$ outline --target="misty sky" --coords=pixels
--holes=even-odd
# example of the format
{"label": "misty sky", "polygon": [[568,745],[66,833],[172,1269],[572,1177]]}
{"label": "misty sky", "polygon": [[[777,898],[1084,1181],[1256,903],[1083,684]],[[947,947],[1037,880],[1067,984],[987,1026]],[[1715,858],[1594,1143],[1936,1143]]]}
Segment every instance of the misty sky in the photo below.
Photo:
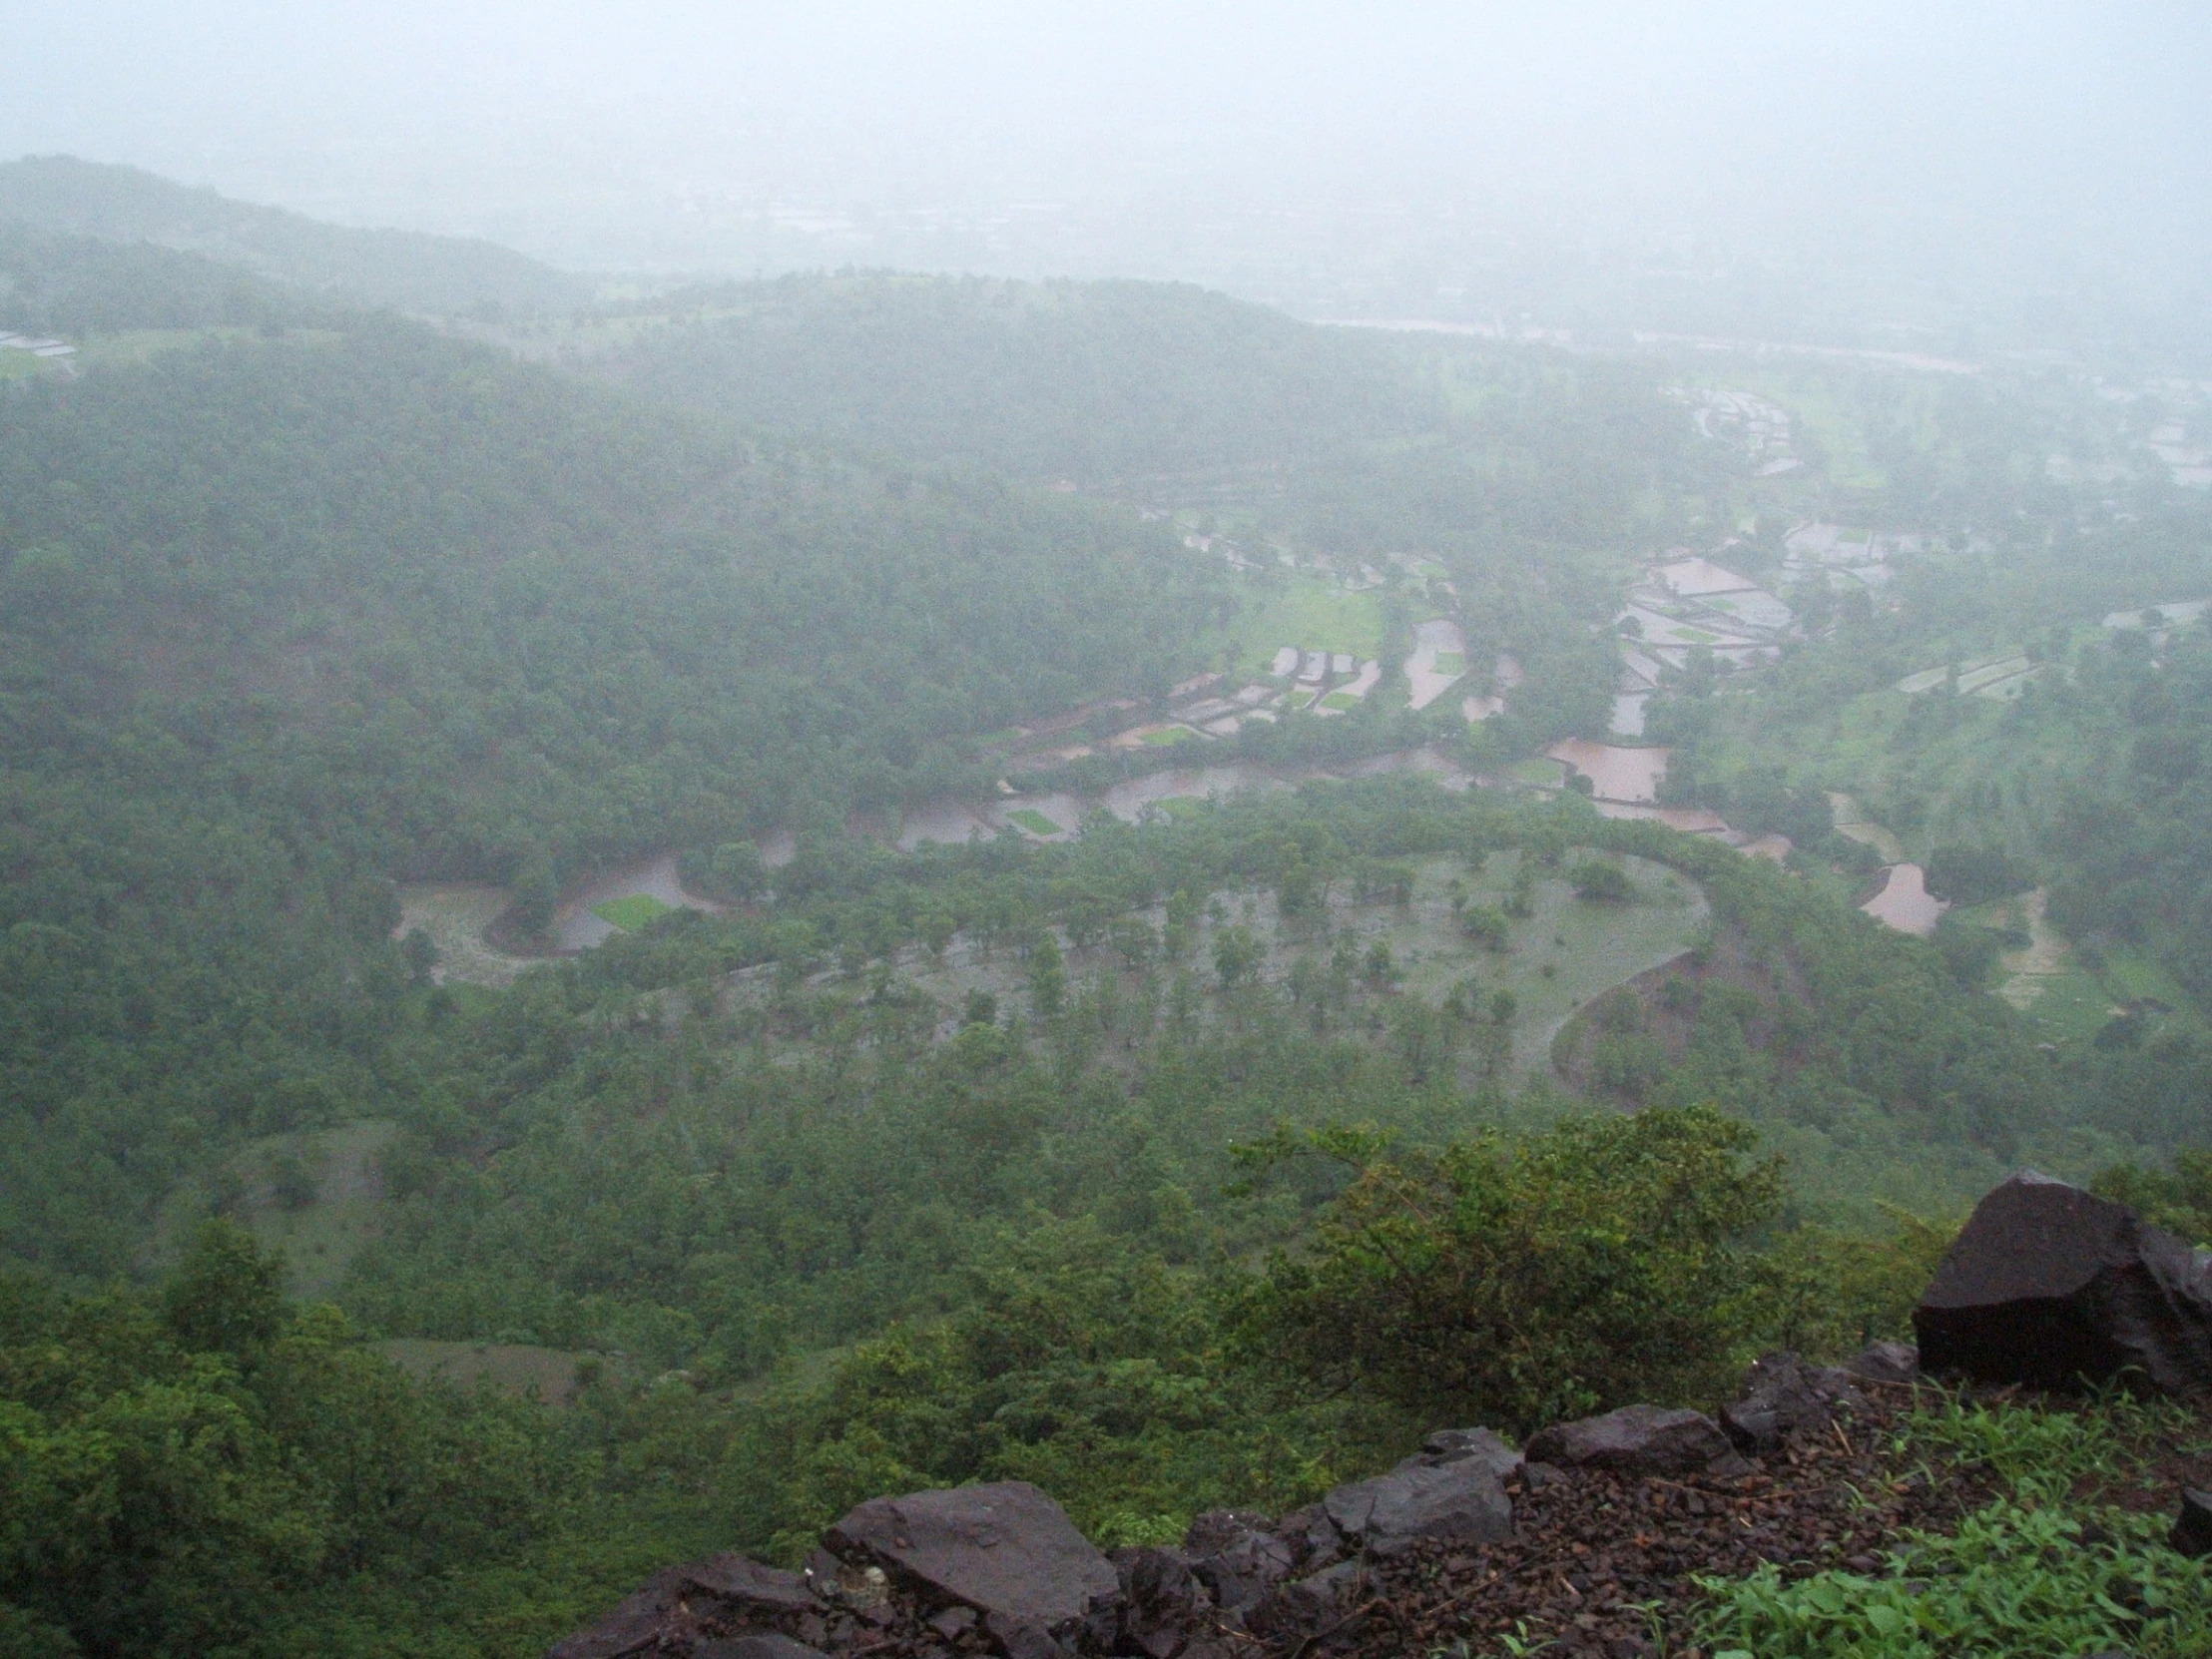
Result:
{"label": "misty sky", "polygon": [[[1600,237],[1688,233],[1816,250],[1895,245],[1897,257],[2187,269],[2205,254],[2212,189],[2212,7],[2184,4],[1597,5],[703,4],[685,0],[393,0],[349,9],[234,0],[82,0],[13,9],[0,85],[0,153],[72,151],[350,221],[483,233],[568,263],[713,263],[715,217],[733,202],[867,213],[926,209],[1115,215],[1128,252],[1088,252],[1160,276],[1176,255],[1142,247],[1146,217],[1289,209],[1355,215],[1368,205],[1502,224],[1538,220]],[[790,235],[835,235],[786,214]]]}

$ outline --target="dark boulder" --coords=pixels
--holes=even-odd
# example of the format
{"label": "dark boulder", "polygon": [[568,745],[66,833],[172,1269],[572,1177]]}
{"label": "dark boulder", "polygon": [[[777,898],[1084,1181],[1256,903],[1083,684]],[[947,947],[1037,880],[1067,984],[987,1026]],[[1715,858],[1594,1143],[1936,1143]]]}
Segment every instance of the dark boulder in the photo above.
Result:
{"label": "dark boulder", "polygon": [[1509,1446],[1495,1432],[1486,1428],[1438,1429],[1424,1439],[1420,1450],[1397,1466],[1440,1466],[1468,1460],[1477,1460],[1501,1481],[1522,1467],[1522,1454]]}
{"label": "dark boulder", "polygon": [[2169,1536],[2170,1547],[2183,1555],[2200,1558],[2212,1554],[2212,1492],[2184,1488],[2179,1513]]}
{"label": "dark boulder", "polygon": [[1121,1651],[1133,1650],[1149,1659],[1172,1659],[1186,1644],[1193,1629],[1206,1621],[1214,1602],[1181,1551],[1152,1547],[1116,1550],[1111,1554],[1122,1584]]}
{"label": "dark boulder", "polygon": [[763,1565],[739,1554],[723,1553],[674,1570],[689,1591],[707,1595],[731,1608],[778,1612],[804,1612],[819,1609],[820,1603],[799,1574]]}
{"label": "dark boulder", "polygon": [[1252,1633],[1276,1645],[1298,1645],[1338,1630],[1367,1588],[1367,1571],[1356,1561],[1343,1561],[1317,1574],[1279,1586],[1250,1612],[1247,1623]]}
{"label": "dark boulder", "polygon": [[589,1627],[564,1639],[549,1651],[548,1659],[619,1659],[657,1647],[686,1647],[697,1635],[702,1618],[725,1625],[749,1614],[801,1614],[821,1607],[799,1575],[765,1566],[739,1554],[726,1553],[666,1570]]}
{"label": "dark boulder", "polygon": [[1040,1620],[998,1611],[985,1613],[982,1623],[996,1650],[1007,1659],[1064,1659],[1063,1649],[1055,1639],[1049,1626]]}
{"label": "dark boulder", "polygon": [[1844,1369],[1807,1366],[1795,1353],[1779,1352],[1762,1357],[1747,1373],[1739,1399],[1721,1409],[1720,1424],[1737,1447],[1748,1453],[1765,1453],[1802,1429],[1825,1424],[1839,1410],[1864,1413],[1868,1404]]}
{"label": "dark boulder", "polygon": [[1113,1566],[1076,1528],[1059,1505],[1033,1483],[1012,1481],[869,1500],[850,1511],[825,1535],[830,1547],[848,1561],[872,1563],[933,1599],[966,1604],[983,1613],[994,1634],[1026,1624],[1053,1632],[1119,1600],[1122,1590]]}
{"label": "dark boulder", "polygon": [[1957,1372],[1976,1381],[2058,1388],[2132,1374],[2167,1393],[2197,1393],[2212,1389],[2212,1259],[2140,1220],[2131,1210],[2076,1187],[2028,1172],[2006,1181],[1984,1197],[1942,1261],[1915,1313],[1921,1367],[1931,1372]]}
{"label": "dark boulder", "polygon": [[1275,1522],[1272,1531],[1290,1546],[1294,1554],[1297,1574],[1312,1574],[1345,1559],[1346,1541],[1327,1512],[1325,1504],[1316,1502],[1292,1511]]}
{"label": "dark boulder", "polygon": [[1291,1543],[1271,1530],[1266,1517],[1240,1510],[1207,1511],[1195,1518],[1187,1533],[1184,1548],[1195,1576],[1205,1585],[1220,1608],[1233,1612],[1257,1603],[1270,1588],[1292,1575],[1298,1556]]}
{"label": "dark boulder", "polygon": [[591,1625],[551,1646],[546,1659],[619,1659],[651,1649],[659,1643],[678,1605],[677,1573],[664,1572]]}
{"label": "dark boulder", "polygon": [[1915,1346],[1902,1342],[1885,1340],[1872,1343],[1858,1355],[1845,1362],[1842,1369],[1861,1381],[1882,1383],[1911,1383],[1919,1376],[1919,1355]]}
{"label": "dark boulder", "polygon": [[1395,1556],[1423,1540],[1474,1543],[1499,1540],[1511,1535],[1512,1505],[1499,1478],[1482,1455],[1473,1454],[1434,1466],[1412,1461],[1382,1475],[1337,1487],[1323,1498],[1323,1507],[1338,1530],[1378,1557]]}
{"label": "dark boulder", "polygon": [[820,1650],[782,1634],[760,1633],[719,1639],[702,1644],[695,1651],[693,1659],[828,1659]]}
{"label": "dark boulder", "polygon": [[1627,1475],[1677,1475],[1704,1471],[1717,1462],[1735,1455],[1730,1439],[1710,1417],[1696,1411],[1636,1403],[1598,1416],[1545,1427],[1529,1437],[1524,1450],[1530,1462],[1596,1468]]}

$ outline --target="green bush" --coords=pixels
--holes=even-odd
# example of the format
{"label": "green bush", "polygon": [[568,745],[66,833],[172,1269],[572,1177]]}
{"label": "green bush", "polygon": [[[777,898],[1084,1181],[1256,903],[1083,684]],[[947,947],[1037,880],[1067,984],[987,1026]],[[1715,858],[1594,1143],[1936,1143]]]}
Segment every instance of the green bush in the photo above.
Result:
{"label": "green bush", "polygon": [[1757,1322],[1759,1272],[1743,1247],[1748,1234],[1778,1213],[1784,1192],[1777,1164],[1750,1158],[1754,1133],[1704,1107],[1571,1119],[1511,1146],[1491,1136],[1429,1156],[1386,1154],[1378,1136],[1345,1130],[1279,1138],[1251,1154],[1261,1163],[1315,1151],[1353,1163],[1358,1179],[1325,1211],[1308,1252],[1276,1255],[1253,1290],[1244,1323],[1246,1340],[1278,1365],[1331,1387],[1364,1384],[1437,1420],[1480,1420],[1520,1429],[1639,1399],[1705,1398],[1720,1388]]}
{"label": "green bush", "polygon": [[1618,904],[1627,902],[1635,896],[1635,889],[1626,872],[1617,865],[1603,859],[1592,858],[1579,861],[1570,869],[1569,876],[1577,897],[1586,901]]}

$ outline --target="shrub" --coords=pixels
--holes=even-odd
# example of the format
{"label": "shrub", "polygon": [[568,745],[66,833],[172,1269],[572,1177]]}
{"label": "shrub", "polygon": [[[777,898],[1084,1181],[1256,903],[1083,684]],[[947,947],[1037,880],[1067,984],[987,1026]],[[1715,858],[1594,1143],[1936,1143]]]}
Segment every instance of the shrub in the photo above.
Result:
{"label": "shrub", "polygon": [[1246,1155],[1261,1164],[1312,1151],[1352,1162],[1359,1176],[1324,1214],[1307,1255],[1277,1254],[1251,1294],[1243,1336],[1274,1363],[1334,1387],[1362,1383],[1434,1418],[1502,1423],[1520,1429],[1632,1400],[1692,1397],[1718,1386],[1751,1331],[1758,1274],[1740,1244],[1779,1210],[1784,1192],[1777,1164],[1749,1159],[1754,1132],[1707,1107],[1571,1119],[1512,1146],[1489,1136],[1430,1157],[1386,1153],[1374,1134],[1341,1130],[1278,1138]]}
{"label": "shrub", "polygon": [[2033,873],[1996,848],[1952,844],[1936,847],[1927,859],[1925,883],[1931,894],[1960,905],[1974,905],[2017,892],[2034,885]]}
{"label": "shrub", "polygon": [[1593,858],[1578,861],[1568,873],[1577,897],[1587,901],[1618,904],[1628,902],[1635,894],[1635,888],[1624,870],[1617,865],[1602,859]]}

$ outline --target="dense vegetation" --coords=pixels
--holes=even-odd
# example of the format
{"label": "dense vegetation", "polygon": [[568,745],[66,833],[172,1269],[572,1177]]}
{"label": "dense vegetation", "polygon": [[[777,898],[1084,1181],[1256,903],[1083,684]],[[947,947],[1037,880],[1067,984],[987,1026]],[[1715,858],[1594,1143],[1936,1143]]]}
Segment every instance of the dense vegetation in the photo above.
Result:
{"label": "dense vegetation", "polygon": [[[2212,991],[2212,960],[2205,956],[2205,773],[2198,754],[2212,706],[2212,645],[2199,625],[2149,632],[2098,628],[2104,613],[2212,588],[2212,527],[2201,507],[2171,503],[2133,520],[2025,531],[2000,557],[1953,553],[1908,570],[1903,604],[1840,617],[1833,636],[1808,643],[1753,697],[1694,680],[1653,712],[1658,728],[1678,744],[1667,787],[1677,798],[1719,806],[1748,825],[1783,829],[1832,855],[1852,851],[1829,834],[1823,788],[1848,788],[1928,865],[1932,889],[1960,902],[1936,938],[1965,982],[1987,984],[1999,952],[2029,942],[2017,918],[1990,920],[1990,904],[2042,884],[2050,918],[2072,938],[2089,1028],[2060,1055],[2098,1120],[2151,1146],[2204,1143],[2212,1051],[2201,1019],[2180,1003]],[[1908,697],[1889,688],[1905,674],[2017,650],[2040,671],[2016,701],[2000,702],[1941,690]]]}
{"label": "dense vegetation", "polygon": [[1133,282],[1039,283],[886,276],[795,276],[760,283],[683,291],[641,306],[657,325],[626,333],[599,366],[648,391],[751,423],[809,431],[926,464],[979,463],[1018,476],[1097,481],[1267,465],[1430,427],[1441,414],[1440,399],[1403,374],[1381,342],[1355,332],[1320,329],[1198,287]]}
{"label": "dense vegetation", "polygon": [[73,336],[124,331],[225,327],[265,331],[323,321],[332,308],[326,300],[261,280],[243,272],[190,255],[146,244],[125,245],[84,237],[50,236],[0,221],[0,325],[20,331]]}
{"label": "dense vegetation", "polygon": [[[2079,529],[2077,503],[2036,483],[2034,404],[1965,385],[1917,402],[1868,377],[1854,404],[1884,509],[2017,522],[1902,572],[1898,607],[1814,600],[1814,636],[1753,686],[1696,667],[1653,703],[1677,792],[1800,841],[1790,869],[1587,806],[1396,779],[1244,796],[1042,845],[1017,835],[899,855],[872,834],[903,803],[994,794],[1011,723],[1092,706],[1092,739],[1195,669],[1250,661],[1239,619],[1298,590],[1373,604],[1392,660],[1418,619],[1455,613],[1476,675],[1511,654],[1526,677],[1488,723],[1381,697],[1335,721],[1284,719],[1210,753],[1298,763],[1428,744],[1475,768],[1599,727],[1618,667],[1605,625],[1637,553],[1744,524],[1767,575],[1794,495],[1696,447],[1651,372],[1585,355],[1322,331],[1191,289],[838,276],[742,285],[513,327],[510,338],[624,385],[595,385],[348,306],[556,305],[568,286],[482,250],[317,228],[114,172],[49,161],[0,170],[0,323],[86,334],[197,331],[198,343],[0,394],[0,1655],[527,1653],[674,1556],[733,1545],[791,1560],[848,1503],[884,1490],[994,1476],[1038,1479],[1102,1542],[1164,1540],[1215,1503],[1284,1508],[1389,1460],[1442,1418],[1514,1428],[1642,1397],[1705,1403],[1763,1347],[1837,1353],[1901,1323],[1964,1204],[2018,1162],[2085,1175],[2195,1238],[2212,1229],[2201,1140],[2212,1039],[2150,996],[2067,1041],[1983,990],[2025,882],[2082,944],[2168,964],[2182,1001],[2212,991],[2204,941],[2212,651],[2193,630],[2111,637],[2047,619],[2190,592],[2208,577],[2203,517],[2154,495]],[[1715,1638],[1778,1651],[1872,1652],[1916,1619],[1934,1644],[2071,1539],[2059,1492],[2129,1450],[2092,1428],[2064,1455],[2011,1410],[1923,1420],[1913,1432],[1984,1458],[2019,1489],[1957,1540],[1904,1540],[1894,1588],[1839,1577],[1714,1587]],[[727,914],[628,912],[630,932],[497,991],[436,980],[428,937],[395,940],[398,879],[499,881],[525,941],[578,873],[667,850]],[[1825,789],[1859,791],[1961,908],[1929,942],[1860,915]],[[1670,905],[1684,930],[1577,1007],[1517,1072],[1515,1006],[1581,916],[1619,930]],[[2125,1576],[2178,1599],[2194,1584],[2134,1523],[2094,1517],[2102,1540],[2036,1586],[2065,1641],[2119,1638],[2099,1594]],[[556,1348],[577,1383],[563,1403],[417,1382],[368,1345],[387,1338]],[[2014,705],[1883,690],[1928,662],[2022,645],[2051,670]],[[327,1213],[331,1307],[286,1303],[284,1269],[245,1228]],[[1431,985],[1368,923],[1437,894],[1457,978]],[[347,1222],[317,1168],[339,1136],[374,1149]],[[1043,778],[1092,784],[1152,761],[1104,754]]]}
{"label": "dense vegetation", "polygon": [[746,829],[973,784],[972,735],[1100,689],[1157,690],[1183,663],[1218,602],[1199,566],[1137,524],[979,479],[896,479],[647,412],[398,325],[373,321],[315,340],[213,343],[68,383],[18,386],[0,402],[0,545],[6,545],[0,751],[7,761],[5,897],[8,1251],[91,1271],[122,1264],[72,1245],[96,1219],[147,1205],[207,1145],[376,1103],[399,963],[388,945],[395,875],[477,875],[516,883],[523,931],[541,921],[564,874],[593,860],[675,844],[713,845]]}

